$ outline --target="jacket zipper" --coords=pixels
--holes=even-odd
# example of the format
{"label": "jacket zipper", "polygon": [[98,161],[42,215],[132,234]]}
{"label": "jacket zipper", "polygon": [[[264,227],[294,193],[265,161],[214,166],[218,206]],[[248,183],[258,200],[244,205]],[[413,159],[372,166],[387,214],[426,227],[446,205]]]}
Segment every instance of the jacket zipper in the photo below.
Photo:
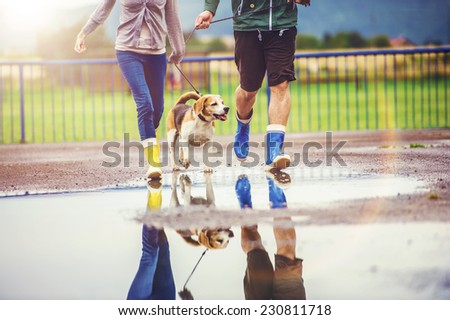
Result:
{"label": "jacket zipper", "polygon": [[272,13],[273,0],[270,0],[270,4],[269,19],[269,31],[272,31],[272,19],[273,19],[272,15],[273,11]]}

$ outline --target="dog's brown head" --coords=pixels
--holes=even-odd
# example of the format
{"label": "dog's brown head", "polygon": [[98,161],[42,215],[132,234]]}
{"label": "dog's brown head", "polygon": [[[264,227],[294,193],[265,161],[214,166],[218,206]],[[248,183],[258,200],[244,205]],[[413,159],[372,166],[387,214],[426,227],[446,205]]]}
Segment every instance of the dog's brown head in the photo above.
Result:
{"label": "dog's brown head", "polygon": [[229,243],[230,239],[234,237],[234,233],[228,228],[223,229],[204,229],[198,233],[198,242],[209,249],[223,249],[227,247]]}
{"label": "dog's brown head", "polygon": [[224,249],[228,246],[230,239],[234,237],[233,231],[229,228],[224,228],[210,229],[206,228],[201,230],[177,230],[177,233],[189,244],[196,246],[202,245],[209,249]]}
{"label": "dog's brown head", "polygon": [[194,112],[198,117],[203,118],[207,121],[219,120],[223,121],[227,120],[227,115],[229,111],[229,107],[225,105],[223,100],[220,95],[206,94],[208,95],[201,96],[195,103],[193,107],[194,108]]}

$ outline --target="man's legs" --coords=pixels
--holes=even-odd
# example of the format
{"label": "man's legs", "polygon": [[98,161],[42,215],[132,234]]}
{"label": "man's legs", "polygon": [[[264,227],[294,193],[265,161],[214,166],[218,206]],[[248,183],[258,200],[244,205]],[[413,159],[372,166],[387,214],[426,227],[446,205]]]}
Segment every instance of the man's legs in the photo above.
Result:
{"label": "man's legs", "polygon": [[241,161],[245,161],[247,157],[249,149],[249,139],[250,123],[253,112],[253,107],[256,99],[256,95],[258,91],[249,92],[241,88],[239,85],[236,90],[236,108],[237,128],[235,137],[234,150],[237,158]]}
{"label": "man's legs", "polygon": [[247,159],[249,148],[249,139],[250,123],[253,113],[253,107],[255,103],[257,93],[263,81],[266,71],[263,46],[261,41],[259,40],[257,31],[242,32],[235,31],[235,62],[239,72],[240,78],[240,84],[236,90],[236,109],[237,127],[234,145],[234,152],[239,161],[243,161]]}
{"label": "man's legs", "polygon": [[290,82],[286,81],[277,85],[270,87],[271,96],[269,106],[269,123],[274,124],[286,126],[288,121],[289,116],[291,107],[291,99],[289,87],[289,83]]}
{"label": "man's legs", "polygon": [[266,141],[266,161],[267,169],[275,168],[284,169],[290,165],[290,156],[283,154],[284,137],[291,107],[291,103],[289,87],[289,82],[295,80],[294,64],[295,44],[297,29],[294,27],[289,29],[276,32],[270,32],[263,35],[265,58],[267,67],[268,83],[271,91],[271,95],[269,107],[269,124],[267,128]]}
{"label": "man's legs", "polygon": [[290,158],[282,152],[284,141],[285,129],[290,111],[290,101],[289,82],[295,80],[294,64],[295,44],[297,29],[294,27],[286,30],[265,32],[235,32],[235,60],[240,76],[240,85],[236,92],[237,120],[237,129],[235,137],[234,150],[238,160],[245,160],[248,154],[249,126],[257,93],[267,70],[268,80],[271,91],[271,99],[269,107],[269,124],[266,137],[266,162],[268,169],[273,168],[283,169],[290,165]]}
{"label": "man's legs", "polygon": [[256,100],[256,96],[258,92],[258,91],[249,92],[243,89],[239,86],[238,86],[236,90],[236,98],[237,116],[242,120],[246,120],[250,119],[251,115],[252,115],[253,111],[254,104]]}
{"label": "man's legs", "polygon": [[[271,97],[268,110],[269,114],[269,125],[267,131],[267,151],[266,164],[271,167],[275,167],[281,169],[288,167],[290,163],[290,156],[282,154],[282,150],[284,141],[285,127],[288,121],[291,107],[291,100],[288,80],[283,82],[270,87],[271,93]],[[243,89],[239,86],[236,90],[237,128],[235,139],[234,150],[236,155],[239,160],[244,161],[248,154],[249,145],[248,144],[249,139],[250,121],[253,114],[253,109],[258,91],[249,92]]]}
{"label": "man's legs", "polygon": [[270,87],[271,95],[269,106],[269,125],[267,126],[266,143],[266,163],[268,169],[273,168],[284,169],[290,165],[290,156],[283,154],[283,150],[285,131],[289,116],[291,107],[291,100],[290,95],[289,84],[288,80],[281,83]]}

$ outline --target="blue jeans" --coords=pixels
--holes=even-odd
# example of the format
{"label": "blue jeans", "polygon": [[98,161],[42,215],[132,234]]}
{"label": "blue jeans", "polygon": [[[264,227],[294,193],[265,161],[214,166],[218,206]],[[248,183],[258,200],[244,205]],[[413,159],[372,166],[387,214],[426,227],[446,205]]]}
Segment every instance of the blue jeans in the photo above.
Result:
{"label": "blue jeans", "polygon": [[170,260],[170,255],[168,242],[164,230],[159,230],[153,227],[148,227],[144,225],[142,232],[142,255],[137,273],[130,287],[127,298],[129,300],[175,300],[176,294],[174,280]]}
{"label": "blue jeans", "polygon": [[155,129],[158,128],[164,109],[164,93],[167,65],[166,54],[152,55],[145,55],[127,51],[116,51],[119,67],[130,88],[136,104],[138,121],[138,126],[141,140],[157,137]]}

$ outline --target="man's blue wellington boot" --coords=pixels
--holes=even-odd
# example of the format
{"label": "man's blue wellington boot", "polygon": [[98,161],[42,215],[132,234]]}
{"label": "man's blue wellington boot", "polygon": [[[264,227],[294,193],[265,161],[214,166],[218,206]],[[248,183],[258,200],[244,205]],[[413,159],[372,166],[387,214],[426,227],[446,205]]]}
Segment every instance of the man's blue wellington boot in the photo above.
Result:
{"label": "man's blue wellington boot", "polygon": [[274,180],[268,177],[267,178],[267,179],[269,187],[269,196],[270,208],[273,209],[278,209],[285,208],[287,207],[287,203],[286,198],[284,192],[280,187],[276,185]]}
{"label": "man's blue wellington boot", "polygon": [[236,129],[235,139],[233,147],[236,156],[239,161],[245,161],[248,155],[249,149],[249,139],[250,123],[253,112],[252,110],[249,119],[243,120],[241,118],[240,120],[236,112],[237,126],[237,131]]}
{"label": "man's blue wellington boot", "polygon": [[252,208],[251,191],[251,186],[247,176],[245,175],[240,175],[236,183],[235,187],[236,195],[240,205],[241,209]]}
{"label": "man's blue wellington boot", "polygon": [[290,156],[283,153],[283,148],[285,133],[285,126],[281,125],[267,125],[266,142],[266,169],[270,170],[271,168],[284,169],[290,166]]}

